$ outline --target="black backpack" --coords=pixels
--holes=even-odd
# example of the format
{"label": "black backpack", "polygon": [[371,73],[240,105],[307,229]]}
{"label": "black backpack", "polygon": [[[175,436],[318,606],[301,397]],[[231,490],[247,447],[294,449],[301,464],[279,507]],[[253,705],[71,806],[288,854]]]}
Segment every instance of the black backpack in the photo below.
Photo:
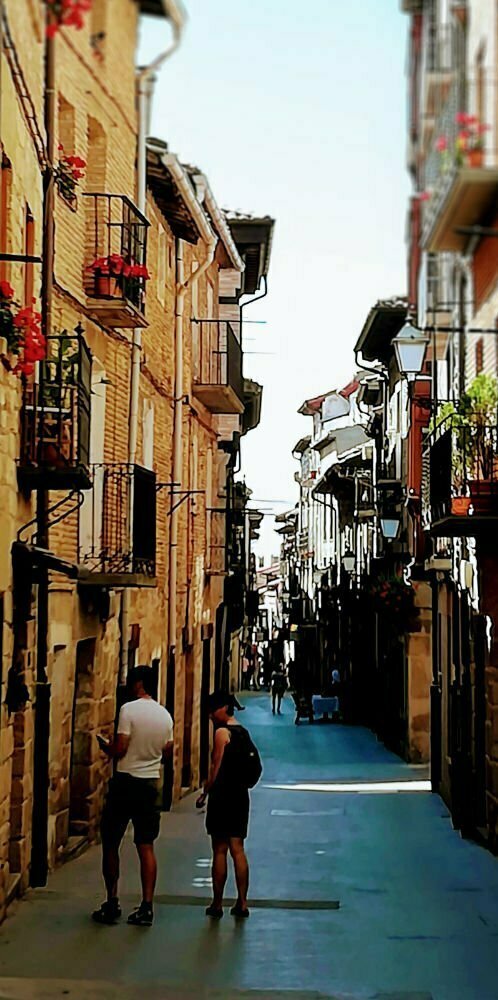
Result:
{"label": "black backpack", "polygon": [[261,777],[263,769],[261,759],[259,753],[248,732],[242,727],[237,727],[239,734],[237,738],[236,751],[236,764],[237,774],[243,786],[248,788],[252,788],[257,784]]}

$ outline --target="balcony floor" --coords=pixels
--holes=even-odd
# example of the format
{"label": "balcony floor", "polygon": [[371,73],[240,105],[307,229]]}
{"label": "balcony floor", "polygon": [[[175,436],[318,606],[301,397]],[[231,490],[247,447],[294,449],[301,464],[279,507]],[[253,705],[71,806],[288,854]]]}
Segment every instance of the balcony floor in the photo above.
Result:
{"label": "balcony floor", "polygon": [[92,488],[92,482],[89,470],[82,466],[70,466],[63,468],[23,465],[18,465],[17,475],[20,488],[32,490],[40,489],[51,491],[80,490],[88,490]]}
{"label": "balcony floor", "polygon": [[491,532],[495,533],[498,522],[498,511],[496,514],[456,515],[450,514],[446,514],[434,519],[431,524],[430,529],[430,534],[434,537],[476,537]]}
{"label": "balcony floor", "polygon": [[143,313],[138,310],[129,300],[110,297],[111,298],[87,298],[87,305],[88,312],[91,318],[96,320],[105,327],[118,329],[137,328],[144,328],[149,325]]}
{"label": "balcony floor", "polygon": [[441,197],[436,189],[434,194],[435,204],[429,203],[429,210],[432,220],[424,229],[423,238],[424,249],[432,253],[448,251],[455,252],[463,252],[469,237],[454,231],[460,227],[467,227],[479,224],[484,214],[498,192],[498,165],[491,167],[461,167],[448,174],[445,190]]}
{"label": "balcony floor", "polygon": [[151,589],[157,587],[157,581],[156,577],[151,577],[144,574],[134,573],[115,573],[93,572],[85,568],[80,566],[80,573],[78,577],[78,583],[82,586],[101,587],[111,589],[142,588],[147,588]]}
{"label": "balcony floor", "polygon": [[206,408],[215,414],[242,414],[244,410],[244,404],[235,391],[232,386],[206,385],[202,385],[196,384],[193,390],[194,396],[201,401]]}

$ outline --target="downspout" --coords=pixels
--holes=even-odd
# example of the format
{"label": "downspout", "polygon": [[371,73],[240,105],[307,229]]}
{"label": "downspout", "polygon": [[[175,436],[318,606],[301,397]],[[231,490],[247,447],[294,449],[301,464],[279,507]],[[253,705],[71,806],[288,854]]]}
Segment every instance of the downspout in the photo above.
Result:
{"label": "downspout", "polygon": [[[49,575],[47,567],[43,566],[38,572],[35,707],[33,770],[32,837],[30,876],[30,886],[39,887],[46,884],[48,872],[48,819],[50,710],[51,690],[47,672],[48,655],[49,603]],[[43,241],[41,302],[42,326],[45,336],[50,335],[52,324],[55,247],[54,206],[55,121],[56,110],[55,45],[53,38],[47,37],[45,41],[45,91],[44,112],[46,135],[47,160],[43,181]],[[37,544],[48,549],[48,525],[47,520],[48,494],[46,489],[37,489],[36,494]],[[52,16],[49,12],[47,24]]]}
{"label": "downspout", "polygon": [[[165,15],[173,26],[173,40],[171,45],[146,66],[137,70],[137,103],[138,125],[137,148],[137,206],[142,215],[146,215],[146,196],[147,156],[146,145],[156,73],[180,45],[184,23],[184,17],[174,0],[162,0]],[[136,465],[138,432],[140,372],[142,352],[142,330],[138,328],[133,331],[131,356],[128,461],[129,466]],[[126,589],[122,592],[121,608],[120,685],[125,684],[128,668],[128,638],[129,634],[131,597],[130,590]],[[133,544],[133,481],[130,474],[128,525],[130,552]]]}

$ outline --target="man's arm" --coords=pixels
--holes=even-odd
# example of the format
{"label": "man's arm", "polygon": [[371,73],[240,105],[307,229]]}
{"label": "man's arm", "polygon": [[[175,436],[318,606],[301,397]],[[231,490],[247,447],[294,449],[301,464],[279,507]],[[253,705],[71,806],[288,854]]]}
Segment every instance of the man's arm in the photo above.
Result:
{"label": "man's arm", "polygon": [[101,749],[109,758],[118,760],[123,758],[125,756],[129,746],[130,741],[130,737],[129,735],[118,732],[114,740],[105,745],[99,742]]}
{"label": "man's arm", "polygon": [[168,740],[164,746],[162,752],[162,763],[166,763],[173,755],[174,744],[174,740]]}

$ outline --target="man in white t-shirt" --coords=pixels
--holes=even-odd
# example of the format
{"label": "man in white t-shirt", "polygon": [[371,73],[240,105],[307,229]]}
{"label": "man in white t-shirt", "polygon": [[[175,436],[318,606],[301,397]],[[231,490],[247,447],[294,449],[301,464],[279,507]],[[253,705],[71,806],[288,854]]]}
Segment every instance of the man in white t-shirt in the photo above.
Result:
{"label": "man in white t-shirt", "polygon": [[111,743],[97,736],[102,750],[107,756],[117,761],[115,772],[110,784],[101,824],[103,859],[103,875],[107,891],[107,900],[91,915],[97,923],[114,924],[121,915],[118,894],[120,845],[130,820],[134,828],[134,840],[140,860],[143,898],[141,904],[128,916],[128,923],[140,926],[151,926],[153,922],[153,898],[157,874],[157,864],[154,851],[154,842],[159,833],[160,815],[157,799],[161,763],[173,749],[173,721],[167,710],[156,702],[149,693],[153,675],[149,666],[139,666],[129,671],[127,683],[132,700],[124,705],[120,711],[115,740]]}

